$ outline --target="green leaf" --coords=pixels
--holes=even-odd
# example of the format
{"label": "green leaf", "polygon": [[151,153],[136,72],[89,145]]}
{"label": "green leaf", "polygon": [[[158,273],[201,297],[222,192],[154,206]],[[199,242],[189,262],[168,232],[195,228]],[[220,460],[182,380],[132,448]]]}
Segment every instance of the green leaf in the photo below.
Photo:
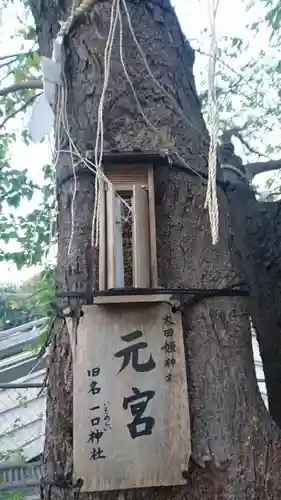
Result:
{"label": "green leaf", "polygon": [[266,149],[266,153],[270,155],[270,154],[274,153],[275,149],[272,145],[267,145]]}

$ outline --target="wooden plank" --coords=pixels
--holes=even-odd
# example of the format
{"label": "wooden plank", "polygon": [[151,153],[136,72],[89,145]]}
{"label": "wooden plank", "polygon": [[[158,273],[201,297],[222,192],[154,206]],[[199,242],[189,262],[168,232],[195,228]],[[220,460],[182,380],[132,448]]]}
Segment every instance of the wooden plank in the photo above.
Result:
{"label": "wooden plank", "polygon": [[107,288],[115,288],[116,286],[116,229],[116,218],[115,205],[116,195],[115,190],[112,185],[109,184],[106,193],[107,227]]}
{"label": "wooden plank", "polygon": [[106,305],[107,304],[116,304],[139,303],[162,302],[171,302],[172,297],[166,294],[157,294],[153,295],[136,295],[104,296],[100,296],[93,299],[94,304]]}
{"label": "wooden plank", "polygon": [[112,166],[105,166],[105,174],[110,181],[115,185],[119,184],[128,185],[133,185],[134,183],[147,184],[147,173],[148,169],[147,166],[140,166],[136,168],[135,166],[129,166],[116,165]]}
{"label": "wooden plank", "polygon": [[133,185],[133,192],[132,204],[133,214],[133,286],[140,288],[148,288],[151,286],[150,279],[150,259],[149,224],[148,201],[148,192],[138,185]]}
{"label": "wooden plank", "polygon": [[158,280],[157,257],[156,234],[155,202],[154,183],[154,174],[153,167],[149,167],[148,174],[148,193],[149,215],[149,224],[150,232],[149,230],[150,242],[150,260],[151,280],[151,284],[152,288],[158,288]]}
{"label": "wooden plank", "polygon": [[125,196],[129,194],[132,194],[133,190],[133,185],[138,184],[139,186],[147,188],[147,183],[135,182],[134,183],[122,184],[118,183],[114,183],[114,187],[115,189],[122,198],[122,194]]}
{"label": "wooden plank", "polygon": [[99,215],[99,290],[106,290],[106,222],[105,199],[105,184],[103,179],[100,179],[100,192]]}
{"label": "wooden plank", "polygon": [[84,306],[84,315],[81,319],[78,332],[77,356],[74,365],[74,420],[73,425],[74,437],[74,478],[83,477],[84,481],[83,491],[88,492],[187,484],[182,474],[188,467],[190,452],[190,433],[186,373],[181,316],[179,312],[172,315],[170,305],[163,304],[140,304],[108,308],[96,305]]}

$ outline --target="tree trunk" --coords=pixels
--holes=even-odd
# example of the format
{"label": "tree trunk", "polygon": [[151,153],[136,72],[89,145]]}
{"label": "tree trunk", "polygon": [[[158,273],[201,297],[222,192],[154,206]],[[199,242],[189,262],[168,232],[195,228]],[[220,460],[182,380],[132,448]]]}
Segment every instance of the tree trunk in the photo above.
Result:
{"label": "tree trunk", "polygon": [[281,206],[280,202],[270,203],[258,203],[249,187],[239,188],[228,193],[234,237],[234,243],[241,256],[241,263],[251,289],[251,295],[255,299],[251,301],[251,315],[257,334],[264,371],[268,396],[269,410],[273,419],[281,428],[281,414],[280,395],[281,373],[280,353],[281,339],[281,310],[280,306],[281,288],[281,269],[280,254],[281,220],[280,212]]}
{"label": "tree trunk", "polygon": [[[201,178],[191,174],[190,169],[206,174],[208,140],[194,84],[193,73],[194,52],[182,34],[177,20],[168,0],[145,2],[130,0],[128,6],[136,36],[155,76],[172,96],[169,100],[148,75],[139,57],[122,10],[123,23],[124,59],[144,113],[160,133],[151,129],[140,114],[120,63],[118,41],[114,44],[109,86],[104,108],[105,150],[137,150],[158,152],[164,148],[178,152],[189,168],[185,172],[165,167],[157,169],[155,185],[158,263],[160,284],[172,287],[224,287],[240,282],[242,278],[235,263],[237,256],[230,253],[228,204],[224,194],[219,189],[220,215],[220,241],[218,247],[212,248],[208,217],[204,209],[206,185]],[[249,324],[248,304],[246,300],[231,297],[207,299],[191,307],[185,302],[183,315],[192,433],[192,453],[186,487],[125,491],[126,498],[187,498],[191,500],[276,500],[281,492],[281,443],[280,432],[265,409],[258,390],[255,376]],[[102,86],[103,56],[109,25],[110,2],[96,3],[85,19],[79,19],[65,41],[65,70],[68,90],[67,115],[72,139],[82,153],[94,149],[97,109]],[[92,178],[87,170],[77,179],[74,234],[70,255],[67,250],[71,232],[71,207],[74,185],[69,155],[62,154],[57,168],[59,245],[58,268],[58,287],[65,290],[65,279],[79,290],[87,290],[92,285],[96,259],[91,247],[91,233],[94,193]],[[72,394],[68,339],[64,324],[60,323],[53,343],[48,400],[45,454],[46,475],[51,481],[56,473],[71,472],[72,420]],[[56,22],[64,17],[70,7],[54,0],[33,0],[32,8],[38,30],[41,52],[48,56]],[[119,491],[91,497],[124,498]],[[53,489],[51,498],[57,498]]]}

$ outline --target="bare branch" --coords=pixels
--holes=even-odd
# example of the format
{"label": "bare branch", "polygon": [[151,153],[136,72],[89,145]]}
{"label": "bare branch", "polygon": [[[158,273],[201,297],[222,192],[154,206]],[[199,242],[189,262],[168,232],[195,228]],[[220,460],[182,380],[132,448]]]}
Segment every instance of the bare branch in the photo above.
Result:
{"label": "bare branch", "polygon": [[243,145],[253,153],[254,152],[258,154],[256,151],[253,151],[241,134],[242,131],[248,128],[249,124],[250,123],[246,121],[243,125],[239,126],[233,126],[229,129],[225,129],[219,137],[220,143],[222,144],[226,144],[230,143],[233,136],[237,137]]}
{"label": "bare branch", "polygon": [[[225,66],[226,67],[231,71],[238,77],[240,81],[242,80],[247,84],[249,85],[250,84],[250,80],[247,79],[241,72],[237,72],[232,66],[221,59],[219,58],[217,58],[218,62]],[[209,56],[207,57],[211,57],[213,56],[209,53],[204,51],[200,48],[196,48],[195,51],[202,55]],[[246,65],[245,68],[247,67]],[[242,70],[244,69],[243,67]]]}
{"label": "bare branch", "polygon": [[16,84],[10,85],[10,86],[3,89],[0,89],[0,97],[2,96],[6,96],[11,93],[19,91],[34,89],[43,89],[43,83],[42,81],[38,79],[33,79],[35,80],[28,80],[24,82],[14,83]]}
{"label": "bare branch", "polygon": [[0,125],[0,130],[4,127],[7,122],[14,117],[19,113],[27,108],[29,104],[31,104],[33,101],[37,96],[32,96],[19,108],[7,116],[5,118]]}
{"label": "bare branch", "polygon": [[0,79],[0,84],[1,84],[8,78],[12,75],[14,75],[14,70],[13,68],[5,74],[4,73],[3,78]]}
{"label": "bare branch", "polygon": [[[256,154],[260,157],[268,158],[268,161],[264,161],[248,163],[243,165],[245,170],[246,176],[249,180],[252,180],[254,176],[260,173],[267,172],[278,169],[281,169],[281,160],[273,160],[268,156],[259,152],[251,146],[249,144],[243,137],[240,132],[247,128],[248,124],[247,121],[243,126],[239,127],[233,127],[229,129],[225,130],[219,138],[221,143],[219,150],[220,151],[225,147],[223,146],[233,145],[231,141],[232,137],[236,136],[247,149],[252,153]],[[234,153],[234,148],[233,151],[225,152],[230,154],[228,154],[226,163],[233,164],[233,159],[238,158]],[[240,158],[241,162],[242,167],[242,161]]]}
{"label": "bare branch", "polygon": [[281,159],[279,160],[271,160],[264,162],[249,163],[244,166],[247,172],[253,177],[258,174],[261,173],[268,172],[274,170],[281,169]]}
{"label": "bare branch", "polygon": [[[240,84],[241,79],[237,79],[239,80],[235,81],[230,85],[226,88],[217,87],[216,89],[216,93],[217,97],[219,97],[224,94],[224,99],[225,99],[227,95],[231,94],[231,93],[236,95],[238,91],[237,89]],[[207,90],[200,94],[199,95],[199,99],[201,103],[206,99],[208,95],[208,91]],[[240,87],[239,89],[239,94],[245,98],[247,101],[250,97],[242,91]]]}
{"label": "bare branch", "polygon": [[0,65],[0,69],[1,69],[6,66],[10,66],[9,65],[14,63],[14,61],[15,63],[17,59],[15,56],[15,58],[8,60],[5,62],[1,64]]}
{"label": "bare branch", "polygon": [[267,155],[263,153],[262,153],[255,148],[251,146],[247,140],[242,136],[241,132],[247,128],[249,124],[247,121],[243,126],[239,127],[234,127],[224,131],[220,137],[220,141],[224,144],[230,142],[232,137],[234,136],[238,138],[242,144],[246,147],[249,152],[255,154],[261,158],[267,158],[271,162],[271,158]]}
{"label": "bare branch", "polygon": [[242,130],[246,127],[245,123],[243,126],[239,127],[235,126],[229,129],[224,130],[220,137],[219,138],[221,143],[224,144],[230,143],[233,135]]}
{"label": "bare branch", "polygon": [[249,152],[258,155],[259,157],[268,158],[270,162],[271,161],[270,159],[267,155],[260,152],[256,149],[251,146],[250,146],[249,142],[244,139],[239,131],[237,131],[232,135],[235,135],[240,141],[248,150]]}
{"label": "bare branch", "polygon": [[25,52],[15,53],[3,56],[0,56],[0,61],[12,58],[17,58],[22,56],[26,56],[30,55],[34,53],[33,51],[27,51],[29,52]]}
{"label": "bare branch", "polygon": [[[217,58],[218,62],[230,70],[232,73],[236,75],[237,79],[225,89],[219,88],[216,90],[218,95],[225,93],[229,94],[230,93],[237,93],[237,88],[241,83],[242,88],[243,83],[247,85],[253,92],[253,86],[251,80],[245,77],[242,72],[237,72],[232,66],[221,59]],[[202,55],[208,56],[209,58],[213,56],[209,53],[204,51],[200,48],[196,48],[195,51]],[[206,99],[207,95],[207,91],[206,91],[199,95],[199,98],[201,103]],[[239,87],[239,94],[243,96],[247,100],[250,98]],[[246,64],[241,71],[247,68]]]}

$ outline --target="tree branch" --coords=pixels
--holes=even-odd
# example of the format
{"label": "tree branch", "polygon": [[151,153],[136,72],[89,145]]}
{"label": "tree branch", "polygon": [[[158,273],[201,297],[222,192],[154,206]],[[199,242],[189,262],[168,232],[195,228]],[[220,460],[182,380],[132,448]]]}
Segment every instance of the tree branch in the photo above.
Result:
{"label": "tree branch", "polygon": [[[12,58],[17,58],[22,56],[26,56],[30,55],[34,53],[33,51],[26,51],[28,52],[23,52],[10,54],[8,55],[0,56],[0,61]],[[35,52],[37,52],[36,50]]]}
{"label": "tree branch", "polygon": [[250,173],[252,177],[260,173],[267,172],[274,170],[281,169],[281,159],[279,160],[270,160],[265,162],[261,162],[249,163],[245,165],[245,169]]}
{"label": "tree branch", "polygon": [[0,130],[4,127],[7,122],[14,117],[19,113],[27,108],[27,106],[38,96],[32,96],[19,108],[7,116],[5,118],[0,125]]}
{"label": "tree branch", "polygon": [[232,135],[235,135],[240,141],[248,150],[249,152],[257,155],[260,157],[269,158],[269,161],[271,161],[269,157],[267,155],[260,152],[255,148],[254,148],[250,145],[248,141],[245,140],[239,131],[237,131]]}
{"label": "tree branch", "polygon": [[[236,75],[239,79],[239,81],[243,80],[247,85],[250,85],[250,80],[247,79],[241,72],[237,72],[232,66],[224,61],[220,58],[217,58],[218,62],[225,66],[226,67]],[[200,48],[196,48],[195,51],[202,55],[208,56],[209,57],[213,57],[212,54],[209,53],[204,51]],[[247,64],[243,69],[247,68]]]}
{"label": "tree branch", "polygon": [[219,138],[219,139],[222,144],[226,144],[230,142],[231,142],[232,136],[236,134],[238,132],[242,130],[246,127],[246,124],[243,124],[245,125],[239,127],[235,126],[232,127],[223,131],[223,132]]}
{"label": "tree branch", "polygon": [[6,96],[11,93],[19,91],[34,89],[43,89],[43,83],[42,81],[38,79],[33,79],[35,80],[28,80],[24,82],[22,82],[16,83],[0,90],[0,97],[2,96]]}
{"label": "tree branch", "polygon": [[247,148],[249,152],[257,155],[262,158],[267,158],[271,162],[271,158],[267,155],[263,153],[262,153],[255,148],[251,146],[247,140],[242,136],[241,132],[247,128],[249,124],[247,121],[243,126],[239,127],[234,127],[224,131],[220,137],[219,139],[220,139],[223,144],[226,143],[230,142],[232,137],[233,136],[237,137],[240,141],[242,145],[243,145]]}
{"label": "tree branch", "polygon": [[[267,172],[274,170],[281,169],[281,160],[273,160],[266,155],[259,152],[250,146],[246,140],[241,136],[241,131],[247,128],[247,121],[243,126],[239,127],[233,127],[229,129],[224,131],[220,137],[219,137],[221,144],[218,150],[220,155],[220,159],[221,163],[225,163],[239,167],[239,166],[244,167],[245,173],[250,182],[257,174]],[[258,155],[261,157],[268,158],[268,161],[253,162],[242,165],[242,159],[234,154],[234,147],[231,140],[233,136],[236,136],[241,142],[249,151]],[[238,157],[240,161],[239,164],[232,162]]]}
{"label": "tree branch", "polygon": [[15,63],[17,59],[16,57],[14,58],[9,60],[1,64],[0,65],[0,69],[2,69],[4,67],[9,66],[9,65],[14,63],[14,61]]}

